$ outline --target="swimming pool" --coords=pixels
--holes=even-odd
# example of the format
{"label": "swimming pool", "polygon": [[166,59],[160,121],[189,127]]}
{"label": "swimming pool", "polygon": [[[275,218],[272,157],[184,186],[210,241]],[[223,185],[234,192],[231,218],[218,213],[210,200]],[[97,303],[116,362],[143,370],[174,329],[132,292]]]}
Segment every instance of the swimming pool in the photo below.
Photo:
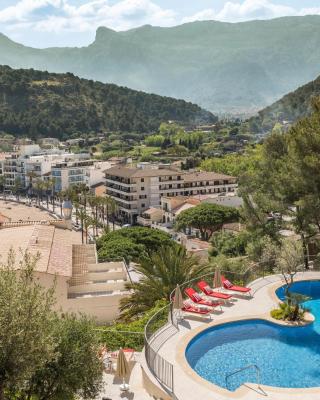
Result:
{"label": "swimming pool", "polygon": [[[227,375],[248,365],[254,364],[258,366],[261,372],[261,384],[278,387],[293,388],[301,388],[320,387],[320,281],[301,281],[293,284],[292,291],[306,295],[313,298],[303,304],[312,312],[316,319],[312,324],[301,327],[289,327],[258,319],[233,322],[210,328],[197,335],[188,345],[186,351],[186,358],[191,367],[203,378],[226,389],[233,391],[246,382],[256,382],[256,371],[251,368],[228,378],[226,383]],[[281,300],[284,295],[284,291],[282,287],[275,292]]]}

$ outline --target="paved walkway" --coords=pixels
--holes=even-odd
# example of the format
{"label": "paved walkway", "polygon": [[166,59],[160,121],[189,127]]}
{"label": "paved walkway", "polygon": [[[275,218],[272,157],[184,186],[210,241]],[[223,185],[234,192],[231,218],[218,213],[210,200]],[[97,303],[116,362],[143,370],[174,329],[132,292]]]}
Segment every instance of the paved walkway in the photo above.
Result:
{"label": "paved walkway", "polygon": [[[194,332],[218,323],[226,322],[231,319],[254,317],[265,315],[269,315],[270,310],[277,305],[277,299],[273,294],[272,287],[281,282],[282,275],[275,275],[255,281],[252,285],[254,297],[250,298],[240,297],[236,299],[232,306],[224,307],[222,313],[214,313],[212,321],[207,322],[189,319],[182,321],[179,332],[171,336],[161,347],[159,353],[167,360],[174,364],[174,371],[175,393],[178,400],[197,400],[201,399],[224,400],[235,398],[243,400],[256,400],[261,399],[284,400],[288,399],[293,400],[320,400],[320,390],[311,389],[308,393],[303,394],[298,390],[279,389],[275,390],[264,386],[265,394],[255,385],[250,385],[251,389],[247,389],[243,386],[235,392],[228,392],[217,387],[199,377],[189,366],[184,356],[185,348]],[[296,279],[310,279],[315,278],[320,279],[320,272],[306,272],[297,274]]]}
{"label": "paved walkway", "polygon": [[129,383],[130,389],[129,391],[125,393],[120,391],[120,386],[122,381],[117,378],[112,374],[108,373],[104,373],[103,380],[104,384],[104,388],[96,399],[97,400],[107,399],[110,400],[150,400],[151,398],[148,394],[143,387],[141,369],[140,364],[138,359],[132,370],[129,378],[126,383]]}

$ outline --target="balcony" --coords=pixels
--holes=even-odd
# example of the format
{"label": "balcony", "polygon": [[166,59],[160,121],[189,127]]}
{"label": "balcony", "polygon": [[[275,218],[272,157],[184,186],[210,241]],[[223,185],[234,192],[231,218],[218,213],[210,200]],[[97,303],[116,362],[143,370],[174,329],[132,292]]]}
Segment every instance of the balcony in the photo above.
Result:
{"label": "balcony", "polygon": [[123,187],[119,185],[113,184],[107,184],[107,189],[109,189],[119,193],[123,192],[128,193],[136,193],[136,189],[132,187]]}
{"label": "balcony", "polygon": [[129,179],[121,178],[114,176],[108,176],[107,174],[106,178],[106,182],[109,183],[114,184],[118,184],[116,183],[123,185],[127,187],[131,187],[135,185],[135,183],[132,183]]}
{"label": "balcony", "polygon": [[107,188],[106,193],[112,197],[116,200],[119,200],[124,202],[129,203],[137,202],[137,200],[132,197],[134,196],[124,196],[118,193],[110,193],[110,192]]}

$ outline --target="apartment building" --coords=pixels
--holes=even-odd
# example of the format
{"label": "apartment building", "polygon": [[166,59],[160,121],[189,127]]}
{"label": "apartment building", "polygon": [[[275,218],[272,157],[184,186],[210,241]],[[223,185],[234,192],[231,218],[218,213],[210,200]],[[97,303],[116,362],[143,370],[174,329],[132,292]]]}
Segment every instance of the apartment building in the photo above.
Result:
{"label": "apartment building", "polygon": [[7,153],[0,161],[0,165],[1,163],[0,170],[1,174],[0,175],[4,177],[4,187],[6,191],[11,191],[14,187],[18,179],[22,187],[25,185],[25,173],[24,162],[20,158],[18,153]]}
{"label": "apartment building", "polygon": [[63,150],[57,149],[49,149],[43,150],[37,145],[21,145],[16,152],[0,154],[0,176],[4,176],[4,186],[6,191],[9,192],[13,190],[18,180],[21,188],[26,189],[31,188],[32,182],[38,179],[46,179],[54,177],[56,182],[55,189],[58,192],[78,183],[84,183],[90,186],[99,184],[104,182],[104,171],[111,167],[111,163],[93,160],[90,159],[90,155],[87,153],[76,154],[72,153],[68,153]]}
{"label": "apartment building", "polygon": [[94,160],[89,159],[85,160],[86,159],[81,160],[67,161],[59,162],[51,166],[51,177],[55,179],[55,191],[65,190],[74,185],[83,183],[90,187],[104,181],[104,171],[111,166],[106,162],[98,162]]}
{"label": "apartment building", "polygon": [[52,166],[51,171],[51,175],[55,180],[55,191],[57,192],[68,189],[71,186],[82,183],[87,184],[87,168],[93,165],[93,160],[79,160],[77,161],[69,161],[59,162]]}
{"label": "apartment building", "polygon": [[117,202],[119,217],[127,222],[134,223],[139,215],[151,207],[160,207],[162,197],[191,196],[207,194],[211,194],[230,193],[236,191],[237,187],[236,177],[224,175],[213,172],[193,172],[156,168],[136,168],[114,167],[105,171],[106,179],[106,194],[111,197]]}

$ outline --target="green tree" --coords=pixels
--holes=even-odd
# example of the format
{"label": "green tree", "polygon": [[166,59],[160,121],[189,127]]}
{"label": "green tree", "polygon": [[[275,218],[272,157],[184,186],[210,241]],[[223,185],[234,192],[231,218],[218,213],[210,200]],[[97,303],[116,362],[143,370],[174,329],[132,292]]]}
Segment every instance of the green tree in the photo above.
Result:
{"label": "green tree", "polygon": [[239,218],[239,212],[234,208],[215,204],[203,203],[184,211],[179,214],[176,220],[175,228],[178,230],[183,230],[190,228],[199,229],[202,240],[210,239],[213,233],[214,232],[222,228],[224,223],[237,221]]}
{"label": "green tree", "polygon": [[135,318],[151,308],[157,300],[163,299],[170,300],[170,293],[175,289],[176,285],[183,283],[201,276],[207,271],[207,267],[199,264],[199,260],[194,256],[188,254],[185,248],[177,244],[162,246],[157,252],[153,252],[150,256],[141,259],[140,264],[136,267],[136,271],[142,276],[139,282],[129,283],[125,286],[129,290],[133,290],[131,296],[121,299],[121,318],[128,319]]}
{"label": "green tree", "polygon": [[266,140],[262,148],[261,158],[258,163],[256,169],[241,180],[241,192],[244,198],[245,211],[248,222],[254,216],[259,216],[259,226],[263,229],[265,234],[270,234],[270,227],[275,226],[273,232],[277,232],[280,227],[269,223],[266,217],[270,211],[277,211],[292,217],[291,227],[300,235],[303,246],[305,268],[308,268],[308,254],[307,249],[310,239],[320,232],[319,218],[320,190],[320,180],[318,171],[320,167],[320,138],[319,134],[320,124],[320,100],[316,100],[314,104],[314,112],[310,117],[300,121],[286,133],[273,132]]}
{"label": "green tree", "polygon": [[222,173],[233,176],[240,177],[245,173],[249,173],[255,170],[259,161],[261,158],[261,145],[257,145],[256,147],[246,147],[244,153],[232,154],[228,154],[221,157],[216,157],[210,158],[205,160],[201,163],[200,168],[207,171],[212,171]]}
{"label": "green tree", "polygon": [[[7,394],[16,392],[25,386],[26,382],[31,379],[34,373],[45,365],[46,361],[52,357],[54,346],[54,341],[51,333],[54,326],[55,316],[52,310],[54,303],[54,288],[45,291],[40,285],[34,275],[35,266],[39,258],[23,252],[21,261],[16,260],[14,253],[10,251],[7,262],[1,265],[0,274],[0,325],[3,329],[0,329],[0,400],[8,399]],[[20,268],[20,273],[17,273],[16,267]]]}
{"label": "green tree", "polygon": [[142,227],[130,227],[128,228],[124,228],[102,235],[97,241],[97,246],[99,258],[101,261],[106,260],[119,260],[124,258],[128,261],[134,261],[139,262],[140,258],[147,256],[161,247],[161,246],[173,243],[169,235],[159,230]]}
{"label": "green tree", "polygon": [[83,399],[92,399],[97,396],[102,387],[102,374],[103,368],[101,360],[98,358],[99,344],[99,337],[95,331],[95,326],[92,321],[85,316],[66,315],[61,318],[56,320],[53,329],[53,333],[54,347],[52,357],[43,365],[41,369],[37,370],[30,381],[23,395],[32,394],[38,400],[72,400],[79,397]]}
{"label": "green tree", "polygon": [[[125,259],[127,263],[133,260],[139,260],[145,249],[143,245],[139,244],[128,238],[118,236],[107,241],[99,248],[98,253],[99,261],[103,262],[108,261],[117,261]],[[109,235],[109,233],[106,234]]]}
{"label": "green tree", "polygon": [[222,254],[229,257],[235,257],[242,256],[246,254],[246,248],[249,238],[249,234],[245,231],[238,234],[227,232],[218,232],[212,235],[210,242],[212,243],[211,255],[215,256],[219,254]]}

